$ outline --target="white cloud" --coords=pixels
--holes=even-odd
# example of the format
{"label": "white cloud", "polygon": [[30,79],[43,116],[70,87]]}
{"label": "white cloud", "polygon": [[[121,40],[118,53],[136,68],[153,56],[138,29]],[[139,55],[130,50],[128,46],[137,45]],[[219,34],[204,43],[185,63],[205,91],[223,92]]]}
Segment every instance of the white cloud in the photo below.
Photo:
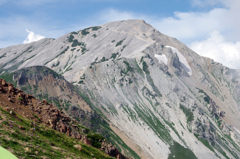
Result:
{"label": "white cloud", "polygon": [[236,32],[238,32],[239,28],[234,26],[240,26],[240,20],[239,22],[231,17],[235,17],[240,14],[240,10],[238,14],[236,12],[232,13],[228,9],[224,8],[217,8],[207,12],[175,12],[173,17],[158,18],[157,16],[147,15],[132,12],[120,11],[111,9],[106,11],[101,14],[99,20],[105,23],[111,21],[131,19],[143,19],[164,34],[177,38],[185,43],[189,43],[195,40],[200,40],[206,37],[211,31],[215,29],[230,35],[235,35],[233,36],[227,36],[229,37],[237,39]]}
{"label": "white cloud", "polygon": [[45,37],[39,34],[35,34],[33,31],[29,31],[28,29],[25,30],[29,33],[27,39],[23,41],[24,44],[29,43],[40,40],[41,39],[45,38]]}
{"label": "white cloud", "polygon": [[[209,57],[231,68],[240,69],[240,64],[237,63],[240,59],[239,37],[240,33],[240,22],[238,16],[240,13],[240,0],[209,0],[211,1],[203,0],[204,1],[196,0],[192,0],[196,2],[195,3],[199,2],[198,5],[222,5],[222,8],[214,8],[209,11],[205,12],[175,12],[174,16],[170,17],[160,18],[156,16],[145,15],[132,12],[120,11],[111,9],[104,12],[100,15],[100,20],[104,23],[111,21],[129,19],[143,19],[164,34],[174,37],[178,39],[189,46],[195,51],[200,54],[204,56]],[[206,4],[202,3],[206,1]]]}
{"label": "white cloud", "polygon": [[232,42],[226,41],[225,37],[218,32],[220,31],[215,30],[210,33],[209,37],[205,40],[200,41],[196,41],[190,44],[190,48],[201,55],[213,59],[218,62],[222,63],[222,64],[231,68],[238,69],[240,68],[240,62],[239,64],[240,58],[240,41],[233,43],[235,42]]}

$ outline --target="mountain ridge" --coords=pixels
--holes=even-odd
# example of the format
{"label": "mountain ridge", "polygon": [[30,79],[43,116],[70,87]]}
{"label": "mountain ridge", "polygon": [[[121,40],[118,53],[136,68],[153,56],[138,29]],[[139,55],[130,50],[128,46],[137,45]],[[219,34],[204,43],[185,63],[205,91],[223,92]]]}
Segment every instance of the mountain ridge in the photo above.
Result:
{"label": "mountain ridge", "polygon": [[[174,156],[181,158],[184,153],[189,154],[193,153],[197,158],[240,158],[239,138],[238,130],[240,129],[239,123],[240,103],[238,99],[240,90],[240,80],[239,71],[228,68],[208,58],[200,56],[178,40],[163,34],[141,20],[127,20],[112,22],[100,26],[90,27],[76,32],[72,32],[54,40],[47,39],[30,44],[0,50],[1,71],[5,72],[36,65],[46,66],[64,76],[66,80],[72,83],[91,102],[92,106],[104,114],[111,125],[117,128],[125,134],[129,140],[139,146],[147,158],[170,158]],[[179,147],[175,151],[174,147]]]}

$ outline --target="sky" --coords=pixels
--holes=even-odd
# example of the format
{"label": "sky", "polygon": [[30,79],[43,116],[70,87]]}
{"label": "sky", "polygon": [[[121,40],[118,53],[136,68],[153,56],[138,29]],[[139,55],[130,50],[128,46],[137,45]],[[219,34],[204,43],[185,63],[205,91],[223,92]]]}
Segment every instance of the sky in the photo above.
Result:
{"label": "sky", "polygon": [[178,39],[200,55],[211,58],[231,68],[240,69],[240,22],[239,18],[240,12],[240,0],[151,0],[0,0],[0,48],[7,47],[13,45],[23,44],[38,40],[45,37],[50,38],[57,38],[73,31],[77,31],[92,26],[101,25],[111,21],[133,19],[143,19],[162,33]]}

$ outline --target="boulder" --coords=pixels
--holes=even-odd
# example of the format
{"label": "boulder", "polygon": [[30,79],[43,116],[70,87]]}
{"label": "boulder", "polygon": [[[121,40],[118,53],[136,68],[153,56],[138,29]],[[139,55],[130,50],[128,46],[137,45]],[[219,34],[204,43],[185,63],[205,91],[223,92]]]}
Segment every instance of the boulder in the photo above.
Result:
{"label": "boulder", "polygon": [[48,103],[46,99],[43,99],[42,102],[43,104],[47,105]]}
{"label": "boulder", "polygon": [[25,127],[19,125],[18,128],[21,130],[25,130]]}
{"label": "boulder", "polygon": [[30,148],[26,147],[25,149],[24,147],[25,152],[31,152]]}
{"label": "boulder", "polygon": [[87,137],[84,137],[83,139],[83,143],[90,145],[91,145],[91,143]]}
{"label": "boulder", "polygon": [[80,145],[74,145],[74,147],[78,149],[80,152],[82,150],[82,146]]}
{"label": "boulder", "polygon": [[6,86],[7,84],[5,80],[3,78],[1,82],[2,86]]}

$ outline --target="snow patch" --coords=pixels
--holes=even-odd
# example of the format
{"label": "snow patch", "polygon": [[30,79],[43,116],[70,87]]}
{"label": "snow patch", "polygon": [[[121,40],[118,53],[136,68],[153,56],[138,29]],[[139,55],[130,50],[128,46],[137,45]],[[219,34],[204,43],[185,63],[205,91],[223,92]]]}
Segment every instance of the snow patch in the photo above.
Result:
{"label": "snow patch", "polygon": [[190,76],[192,75],[192,71],[191,68],[188,63],[186,59],[179,51],[179,50],[173,47],[169,46],[165,46],[165,47],[170,48],[172,49],[173,53],[176,53],[178,57],[180,62],[181,62],[181,64],[184,69],[189,75]]}
{"label": "snow patch", "polygon": [[163,55],[159,55],[155,54],[154,57],[156,57],[158,59],[159,63],[163,62],[166,66],[168,61],[168,60],[166,56],[167,55],[161,54]]}

